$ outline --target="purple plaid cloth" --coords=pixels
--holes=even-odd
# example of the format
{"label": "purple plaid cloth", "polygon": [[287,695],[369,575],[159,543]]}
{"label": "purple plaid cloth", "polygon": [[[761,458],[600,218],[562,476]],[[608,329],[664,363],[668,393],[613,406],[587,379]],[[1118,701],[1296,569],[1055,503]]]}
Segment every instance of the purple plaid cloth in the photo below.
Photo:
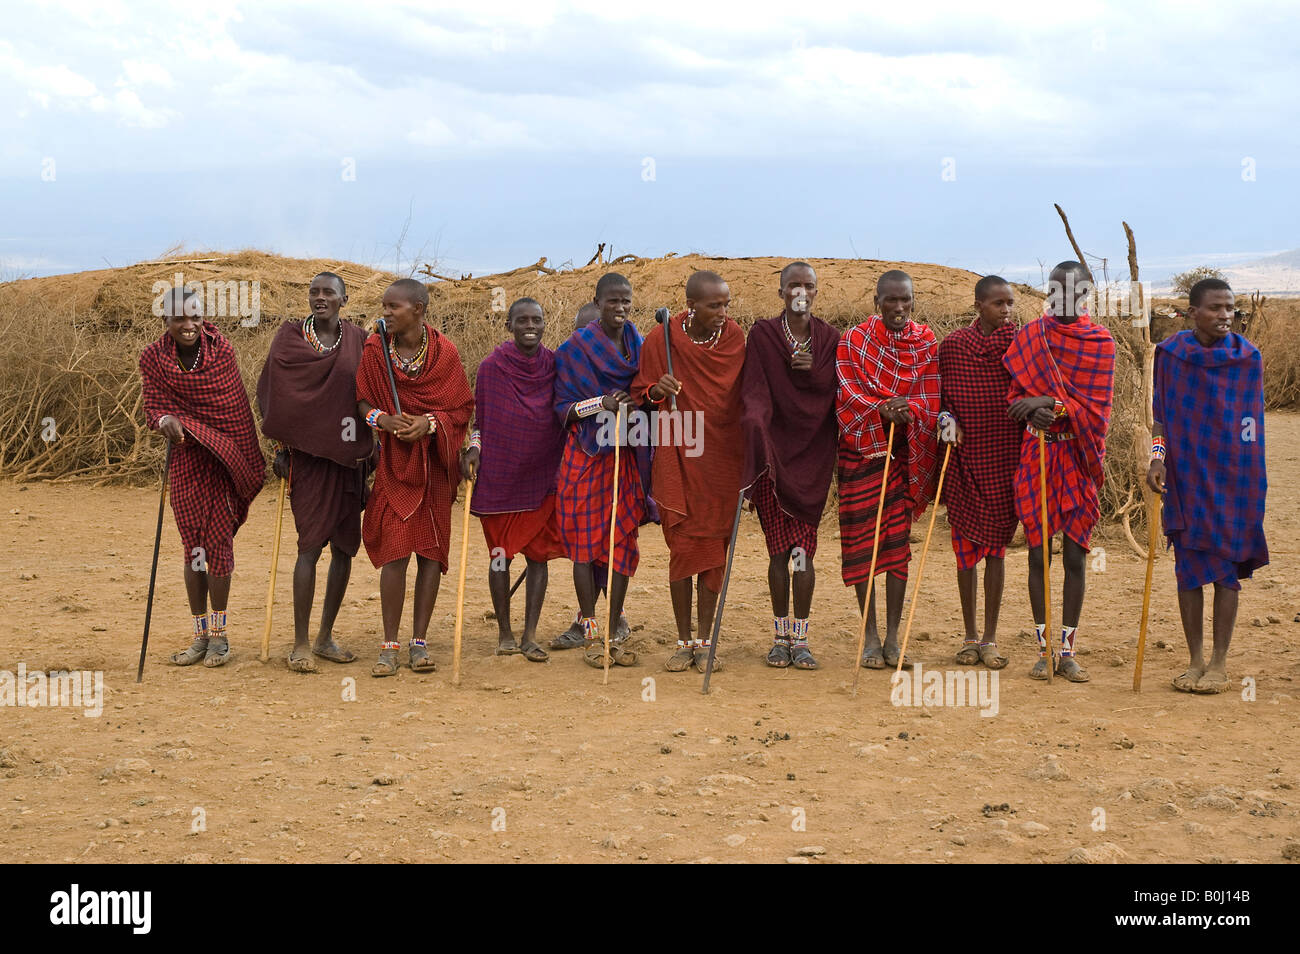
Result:
{"label": "purple plaid cloth", "polygon": [[1182,331],[1159,343],[1155,354],[1153,409],[1155,420],[1162,424],[1167,444],[1164,522],[1166,535],[1175,548],[1198,552],[1237,564],[1237,576],[1244,577],[1270,561],[1263,530],[1266,492],[1262,359],[1258,350],[1242,336],[1232,333],[1213,349],[1202,346],[1191,331]]}
{"label": "purple plaid cloth", "polygon": [[554,492],[565,435],[563,424],[554,414],[555,354],[542,346],[531,357],[523,354],[512,339],[500,344],[479,366],[475,384],[476,424],[482,435],[481,462],[471,510],[476,515],[537,510],[547,495]]}

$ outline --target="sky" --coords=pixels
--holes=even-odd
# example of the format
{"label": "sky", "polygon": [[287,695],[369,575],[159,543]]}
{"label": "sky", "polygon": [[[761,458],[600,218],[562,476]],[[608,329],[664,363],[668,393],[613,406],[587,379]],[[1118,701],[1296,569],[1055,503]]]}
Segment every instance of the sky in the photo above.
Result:
{"label": "sky", "polygon": [[1224,266],[1300,247],[1300,133],[1294,13],[1272,3],[971,3],[566,3],[528,2],[427,3],[131,2],[13,4],[0,34],[0,280],[148,261],[176,246],[199,250],[255,247],[285,255],[353,260],[405,273],[429,262],[442,274],[483,274],[537,261],[583,265],[603,241],[615,252],[852,257],[935,262],[1038,284],[1042,265],[1073,257],[1052,203],[1063,205],[1084,251],[1125,271],[1122,220],[1134,227],[1144,279],[1201,264]]}

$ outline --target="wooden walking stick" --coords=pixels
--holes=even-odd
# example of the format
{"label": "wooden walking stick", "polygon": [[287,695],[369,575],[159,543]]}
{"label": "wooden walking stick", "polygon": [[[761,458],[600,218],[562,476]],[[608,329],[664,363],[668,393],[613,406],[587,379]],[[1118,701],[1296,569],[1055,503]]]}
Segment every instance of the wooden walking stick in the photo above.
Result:
{"label": "wooden walking stick", "polygon": [[1048,523],[1046,472],[1045,431],[1040,431],[1038,435],[1040,471],[1040,483],[1043,574],[1044,626],[1044,638],[1049,652],[1047,672],[1047,680],[1050,684],[1053,680],[1056,655],[1050,619],[1050,555],[1051,539]]}
{"label": "wooden walking stick", "polygon": [[613,488],[610,525],[610,540],[609,559],[607,567],[607,626],[604,633],[603,678],[602,684],[607,684],[610,660],[610,641],[614,618],[612,594],[614,583],[613,579],[620,462],[620,452],[623,412],[623,404],[619,403],[616,412],[616,422],[614,450],[614,467]]}
{"label": "wooden walking stick", "polygon": [[466,494],[464,505],[462,528],[462,547],[459,565],[457,605],[453,641],[453,673],[452,682],[455,687],[460,685],[460,666],[462,651],[463,618],[471,504],[474,485],[474,479],[466,481]]}
{"label": "wooden walking stick", "polygon": [[707,694],[715,660],[723,612],[735,553],[738,530],[744,503],[744,489],[742,488],[739,495],[735,517],[728,547],[728,556],[724,578],[716,609],[713,628],[702,688],[702,693]]}
{"label": "wooden walking stick", "polygon": [[165,459],[161,490],[149,587],[148,592],[141,650],[136,683],[142,682],[150,625],[160,547],[161,530],[168,485],[170,463],[173,445],[169,439]]}
{"label": "wooden walking stick", "polygon": [[1149,611],[1153,572],[1153,567],[1158,539],[1160,517],[1161,497],[1150,493],[1151,500],[1148,506],[1149,533],[1148,538],[1148,550],[1139,637],[1133,682],[1133,691],[1140,692],[1145,645],[1148,629]]}
{"label": "wooden walking stick", "polygon": [[864,598],[856,652],[853,662],[854,668],[854,676],[851,696],[856,697],[861,667],[860,662],[865,642],[865,636],[867,613],[871,606],[871,597],[874,586],[874,572],[877,560],[880,540],[880,530],[883,514],[895,429],[895,423],[891,421],[889,429],[882,479],[882,484],[875,525],[872,555],[867,582],[867,592]]}
{"label": "wooden walking stick", "polygon": [[286,496],[287,480],[281,477],[279,498],[278,502],[274,542],[268,590],[264,629],[262,637],[260,659],[265,662],[269,657],[269,644],[272,627],[275,583],[278,566],[283,515]]}
{"label": "wooden walking stick", "polygon": [[947,443],[936,490],[932,514],[920,558],[912,595],[912,599],[901,645],[899,659],[895,673],[901,672],[919,595],[919,591],[931,537],[935,526],[941,493],[952,447],[952,443]]}

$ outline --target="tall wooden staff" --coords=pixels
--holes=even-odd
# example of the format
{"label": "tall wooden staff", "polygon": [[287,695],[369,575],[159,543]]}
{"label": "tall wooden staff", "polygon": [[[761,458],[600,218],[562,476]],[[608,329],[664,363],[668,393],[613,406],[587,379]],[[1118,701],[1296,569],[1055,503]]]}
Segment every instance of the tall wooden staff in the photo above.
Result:
{"label": "tall wooden staff", "polygon": [[154,548],[143,633],[142,644],[137,675],[137,683],[142,682],[151,618],[152,607],[155,589],[156,574],[159,556],[161,531],[168,484],[170,464],[173,444],[168,440],[161,489]]}
{"label": "tall wooden staff", "polygon": [[609,558],[607,566],[607,626],[604,633],[603,678],[602,684],[607,684],[610,660],[610,641],[614,618],[612,594],[614,587],[614,562],[620,465],[620,453],[623,413],[623,403],[617,405],[614,452],[614,471],[610,526],[610,539]]}
{"label": "tall wooden staff", "polygon": [[1148,515],[1149,530],[1148,539],[1148,551],[1139,637],[1133,682],[1133,691],[1140,692],[1144,654],[1148,626],[1150,599],[1152,586],[1153,570],[1159,530],[1161,499],[1158,495],[1149,494]]}
{"label": "tall wooden staff", "polygon": [[929,546],[936,520],[940,497],[952,447],[952,443],[947,443],[936,490],[931,518],[923,546],[913,589],[913,593],[900,650],[896,673],[901,672],[919,595],[919,591]]}
{"label": "tall wooden staff", "polygon": [[1047,680],[1050,684],[1053,680],[1056,655],[1050,619],[1050,556],[1051,540],[1048,523],[1048,515],[1046,473],[1045,431],[1040,430],[1038,437],[1039,451],[1042,543],[1044,619],[1044,637],[1049,652],[1047,672]]}
{"label": "tall wooden staff", "polygon": [[462,530],[462,546],[458,574],[458,591],[453,643],[453,675],[452,682],[455,687],[460,685],[460,668],[462,648],[463,616],[469,533],[471,500],[475,481],[471,479],[466,481],[466,495],[464,503]]}
{"label": "tall wooden staff", "polygon": [[262,637],[260,659],[265,662],[269,657],[269,644],[272,627],[275,583],[277,573],[283,516],[288,480],[281,478],[272,558],[266,608],[264,629]]}
{"label": "tall wooden staff", "polygon": [[865,634],[867,614],[871,607],[871,595],[874,588],[874,572],[877,560],[880,540],[880,531],[886,494],[895,430],[895,423],[891,421],[889,429],[880,496],[875,524],[875,531],[872,554],[867,582],[867,592],[864,598],[856,652],[853,662],[854,668],[854,676],[851,696],[856,697],[860,674],[860,662],[865,642]]}

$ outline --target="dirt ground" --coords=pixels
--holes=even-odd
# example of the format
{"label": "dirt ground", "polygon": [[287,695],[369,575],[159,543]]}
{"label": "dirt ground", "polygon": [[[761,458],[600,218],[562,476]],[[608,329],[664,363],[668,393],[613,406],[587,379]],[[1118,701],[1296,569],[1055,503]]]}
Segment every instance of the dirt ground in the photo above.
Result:
{"label": "dirt ground", "polygon": [[[233,660],[224,669],[174,668],[163,661],[189,639],[176,530],[168,514],[145,681],[134,684],[157,505],[157,490],[0,484],[0,670],[104,670],[105,702],[97,719],[76,708],[0,708],[0,861],[271,861],[1028,862],[1279,861],[1300,856],[1300,745],[1295,734],[1300,673],[1300,583],[1296,571],[1298,414],[1269,417],[1271,564],[1245,586],[1229,676],[1255,685],[1210,698],[1179,694],[1169,684],[1185,663],[1170,555],[1158,558],[1143,692],[1131,692],[1144,569],[1117,532],[1102,536],[1107,565],[1091,570],[1079,641],[1091,684],[1036,683],[1026,676],[1032,657],[1023,548],[1010,552],[1001,642],[1013,661],[1000,675],[997,715],[971,707],[894,707],[887,673],[863,671],[857,698],[849,695],[856,613],[838,574],[838,541],[824,524],[811,636],[821,671],[771,670],[762,661],[771,639],[762,535],[754,515],[745,516],[726,611],[722,653],[729,664],[704,697],[699,675],[664,672],[671,633],[666,550],[658,527],[643,529],[641,565],[628,599],[641,665],[612,671],[608,685],[571,650],[542,665],[495,655],[482,532],[472,526],[462,685],[450,684],[455,575],[446,577],[430,635],[438,672],[375,680],[368,673],[378,648],[378,575],[361,553],[336,631],[360,662],[297,676],[284,666],[291,638],[292,522],[286,519],[270,662],[258,661],[274,525],[275,495],[264,491],[238,538],[231,610]],[[960,629],[952,555],[941,518],[923,582],[911,652],[927,668],[951,669]],[[556,562],[541,629],[547,638],[565,627],[575,606],[568,564]]]}

